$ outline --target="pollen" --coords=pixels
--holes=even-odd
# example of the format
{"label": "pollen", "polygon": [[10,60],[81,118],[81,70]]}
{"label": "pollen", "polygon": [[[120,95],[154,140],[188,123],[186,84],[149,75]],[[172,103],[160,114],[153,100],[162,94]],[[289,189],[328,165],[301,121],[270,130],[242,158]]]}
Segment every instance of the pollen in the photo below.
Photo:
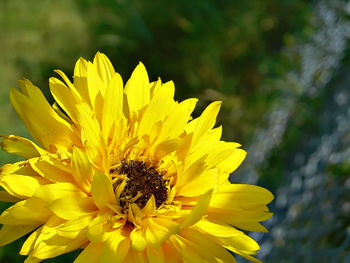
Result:
{"label": "pollen", "polygon": [[[157,208],[167,200],[167,190],[168,180],[163,179],[164,171],[160,172],[154,167],[149,165],[143,161],[137,161],[132,160],[128,161],[123,161],[121,167],[116,170],[117,173],[126,175],[126,184],[123,190],[120,195],[120,202],[121,206],[125,207],[130,200],[134,200],[133,202],[138,205],[139,208],[143,208],[152,195],[154,196],[156,205]],[[122,180],[116,181],[116,186],[120,184]]]}

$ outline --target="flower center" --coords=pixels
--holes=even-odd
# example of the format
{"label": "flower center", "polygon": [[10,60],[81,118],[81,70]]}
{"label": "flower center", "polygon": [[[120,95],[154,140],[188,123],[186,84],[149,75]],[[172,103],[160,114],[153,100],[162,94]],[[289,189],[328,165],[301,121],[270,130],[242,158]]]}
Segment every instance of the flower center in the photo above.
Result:
{"label": "flower center", "polygon": [[[157,208],[167,200],[167,187],[168,181],[162,178],[165,172],[159,172],[155,167],[149,166],[143,161],[135,161],[131,160],[129,161],[123,161],[121,167],[115,171],[121,175],[126,175],[126,184],[124,188],[119,197],[121,206],[126,207],[130,200],[139,206],[139,208],[143,208],[152,195],[154,196],[156,205]],[[121,184],[122,180],[120,179],[115,183],[115,187]]]}

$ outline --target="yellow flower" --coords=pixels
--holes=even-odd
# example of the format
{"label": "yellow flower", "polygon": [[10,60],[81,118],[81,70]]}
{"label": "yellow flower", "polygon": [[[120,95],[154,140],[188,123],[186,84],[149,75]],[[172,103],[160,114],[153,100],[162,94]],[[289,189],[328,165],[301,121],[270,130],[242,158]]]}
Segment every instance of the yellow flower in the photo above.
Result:
{"label": "yellow flower", "polygon": [[214,127],[221,102],[212,102],[197,119],[190,118],[198,99],[190,99],[180,102],[174,100],[174,82],[162,83],[160,79],[150,83],[145,67],[140,63],[124,86],[122,79],[104,54],[97,53],[92,63],[81,58],[77,62],[74,70],[73,83],[60,70],[55,71],[63,79],[50,78],[50,90],[56,102],[51,106],[37,87],[28,80],[19,81],[21,91],[12,88],[10,95],[11,102],[32,136],[40,146],[27,139],[12,135],[4,138],[2,146],[5,151],[24,157],[24,161],[4,165],[1,170],[0,184],[3,189],[0,193],[1,200],[16,203],[0,215],[0,245],[5,245],[30,232],[20,251],[20,255],[28,255],[26,262],[39,262],[80,248],[82,251],[75,261],[79,263],[104,262],[236,262],[229,250],[255,262],[260,262],[251,256],[257,252],[259,245],[242,231],[267,231],[260,223],[271,216],[266,205],[274,198],[268,190],[257,186],[240,184],[230,184],[228,177],[242,162],[246,154],[237,143],[220,141],[222,127]]}

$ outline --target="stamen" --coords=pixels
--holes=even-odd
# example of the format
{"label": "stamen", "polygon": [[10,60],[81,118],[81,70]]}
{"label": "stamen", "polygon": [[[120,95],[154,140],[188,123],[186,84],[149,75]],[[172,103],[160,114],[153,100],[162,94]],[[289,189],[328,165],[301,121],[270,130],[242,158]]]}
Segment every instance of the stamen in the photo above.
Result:
{"label": "stamen", "polygon": [[[110,172],[112,173],[116,172],[120,175],[126,175],[126,185],[121,193],[119,198],[121,206],[126,207],[128,203],[133,203],[138,204],[139,208],[143,208],[152,195],[155,197],[156,206],[157,208],[167,200],[167,189],[168,181],[163,178],[165,172],[159,172],[155,167],[149,166],[143,161],[123,161],[120,167]],[[114,188],[121,184],[123,180],[118,179],[114,185]]]}

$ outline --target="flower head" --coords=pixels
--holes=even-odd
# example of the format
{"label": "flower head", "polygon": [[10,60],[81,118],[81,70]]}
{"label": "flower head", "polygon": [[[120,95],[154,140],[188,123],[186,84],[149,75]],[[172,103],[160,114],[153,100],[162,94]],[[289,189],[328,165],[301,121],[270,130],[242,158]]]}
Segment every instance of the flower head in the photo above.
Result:
{"label": "flower head", "polygon": [[228,177],[242,162],[246,154],[237,143],[220,141],[222,127],[214,127],[221,102],[212,102],[198,118],[192,119],[191,114],[198,99],[190,99],[180,102],[174,100],[174,82],[149,81],[145,67],[140,63],[124,86],[121,77],[104,54],[97,53],[92,63],[80,58],[75,65],[73,83],[60,70],[55,71],[63,79],[50,78],[50,89],[55,101],[52,107],[46,100],[41,91],[28,80],[19,81],[20,90],[12,89],[10,95],[11,102],[37,144],[27,139],[13,135],[3,138],[2,147],[5,151],[24,157],[24,161],[3,165],[0,175],[0,185],[5,191],[0,192],[1,200],[16,203],[0,215],[0,245],[5,245],[29,233],[19,254],[28,255],[26,262],[39,262],[80,248],[82,251],[74,262],[235,262],[229,250],[253,261],[258,261],[252,256],[259,248],[258,244],[242,231],[267,231],[260,223],[271,216],[266,205],[274,198],[268,190],[257,186],[230,183]]}

